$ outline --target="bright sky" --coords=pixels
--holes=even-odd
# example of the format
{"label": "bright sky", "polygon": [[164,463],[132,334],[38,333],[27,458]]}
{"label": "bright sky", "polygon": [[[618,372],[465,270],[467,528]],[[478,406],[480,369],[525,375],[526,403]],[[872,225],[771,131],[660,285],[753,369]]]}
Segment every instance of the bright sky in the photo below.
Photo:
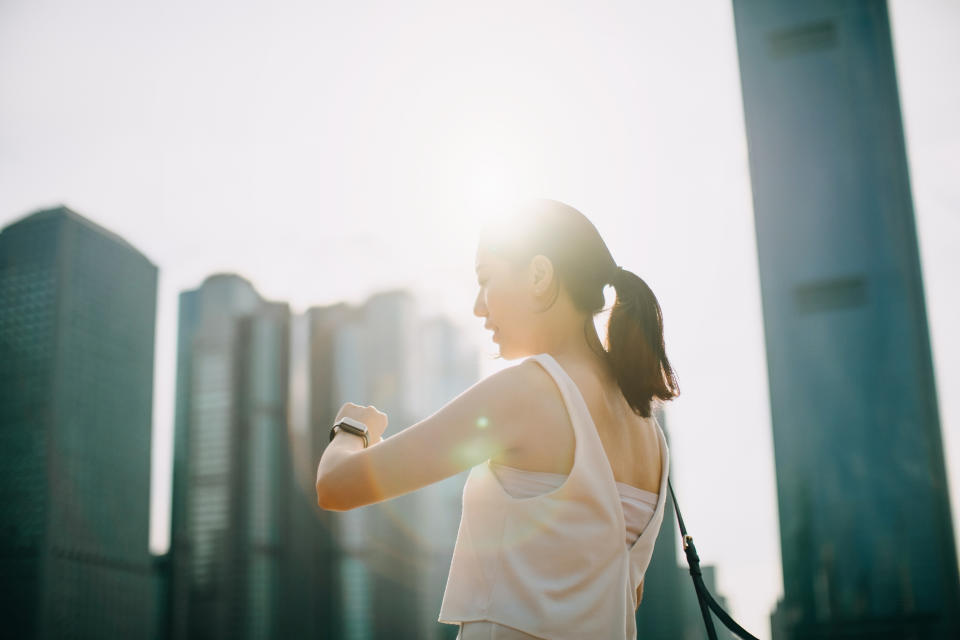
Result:
{"label": "bright sky", "polygon": [[[336,7],[310,1],[90,1],[6,0],[0,4],[0,226],[38,208],[64,203],[125,237],[160,266],[151,548],[167,548],[177,295],[217,270],[243,273],[267,298],[290,301],[296,310],[343,300],[357,303],[384,287],[409,286],[417,292],[427,312],[447,312],[490,355],[494,346],[471,310],[476,291],[473,270],[478,218],[497,201],[519,197],[550,197],[571,203],[594,221],[618,262],[647,278],[664,309],[668,353],[679,374],[683,394],[670,409],[674,486],[703,561],[719,565],[719,585],[737,619],[761,638],[769,638],[768,616],[782,590],[771,435],[750,189],[731,5],[727,2],[622,2],[340,3]],[[958,279],[960,275],[960,91],[954,71],[960,66],[960,4],[947,0],[890,2],[954,514],[960,514],[960,396],[960,355]],[[504,365],[486,358],[484,374]]]}

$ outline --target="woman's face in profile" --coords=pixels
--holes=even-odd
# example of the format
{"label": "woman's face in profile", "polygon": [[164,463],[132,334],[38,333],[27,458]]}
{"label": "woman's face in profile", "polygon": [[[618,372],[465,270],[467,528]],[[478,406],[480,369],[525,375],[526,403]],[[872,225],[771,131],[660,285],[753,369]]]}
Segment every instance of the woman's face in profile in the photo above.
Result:
{"label": "woman's face in profile", "polygon": [[493,339],[500,347],[500,355],[507,358],[523,341],[522,329],[525,324],[521,315],[525,299],[521,284],[505,260],[481,247],[477,251],[476,260],[478,291],[474,307],[474,315],[485,319],[484,327],[493,331]]}

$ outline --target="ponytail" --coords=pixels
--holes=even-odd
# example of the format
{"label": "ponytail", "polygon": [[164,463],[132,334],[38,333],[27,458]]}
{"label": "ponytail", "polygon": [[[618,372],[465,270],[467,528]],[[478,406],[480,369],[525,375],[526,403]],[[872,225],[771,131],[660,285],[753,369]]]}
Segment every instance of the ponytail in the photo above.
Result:
{"label": "ponytail", "polygon": [[650,417],[654,398],[664,401],[669,400],[679,395],[679,384],[665,352],[662,313],[657,299],[645,281],[637,275],[620,267],[616,267],[608,281],[615,287],[617,298],[607,323],[608,347],[608,360],[624,395],[632,409],[642,417]]}
{"label": "ponytail", "polygon": [[[566,204],[553,200],[540,199],[522,203],[484,228],[481,234],[481,246],[501,256],[518,268],[527,267],[534,256],[543,254],[552,262],[557,277],[570,297],[575,308],[584,315],[584,339],[598,357],[607,361],[631,409],[642,417],[650,417],[654,399],[668,400],[679,395],[679,385],[665,352],[661,309],[652,291],[638,275],[617,266],[608,248],[594,225],[581,212]],[[610,283],[618,294],[607,324],[607,349],[598,343],[593,319],[605,306],[604,285]]]}

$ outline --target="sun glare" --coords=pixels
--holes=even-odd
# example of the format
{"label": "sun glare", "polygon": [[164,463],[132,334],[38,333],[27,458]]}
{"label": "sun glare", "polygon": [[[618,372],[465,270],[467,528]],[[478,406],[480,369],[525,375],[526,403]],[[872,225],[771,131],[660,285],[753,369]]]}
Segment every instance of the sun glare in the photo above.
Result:
{"label": "sun glare", "polygon": [[435,160],[442,159],[439,168],[448,203],[455,203],[462,216],[459,224],[479,229],[494,219],[499,218],[514,203],[523,199],[541,196],[543,159],[540,154],[541,141],[533,140],[515,112],[495,112],[480,115],[470,112],[463,115],[475,117],[453,119],[434,155]]}

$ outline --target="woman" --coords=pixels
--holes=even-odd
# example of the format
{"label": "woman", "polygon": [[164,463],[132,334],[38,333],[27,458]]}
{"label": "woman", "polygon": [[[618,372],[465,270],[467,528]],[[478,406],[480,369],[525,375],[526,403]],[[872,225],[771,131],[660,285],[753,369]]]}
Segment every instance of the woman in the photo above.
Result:
{"label": "woman", "polygon": [[[661,310],[653,293],[640,277],[618,266],[593,224],[576,209],[552,200],[539,200],[523,205],[483,231],[477,253],[478,293],[473,311],[491,331],[503,358],[523,360],[478,382],[433,415],[383,441],[388,417],[374,408],[347,403],[337,414],[363,421],[369,430],[370,446],[354,434],[335,437],[322,456],[317,475],[318,504],[325,509],[342,511],[393,498],[470,469],[463,495],[463,512],[438,621],[459,625],[458,638],[636,638],[634,613],[642,597],[643,579],[664,514],[669,458],[665,437],[651,412],[653,402],[674,398],[680,391],[664,348]],[[603,309],[605,285],[613,284],[618,295],[607,325],[607,351],[600,341],[592,319]]]}

